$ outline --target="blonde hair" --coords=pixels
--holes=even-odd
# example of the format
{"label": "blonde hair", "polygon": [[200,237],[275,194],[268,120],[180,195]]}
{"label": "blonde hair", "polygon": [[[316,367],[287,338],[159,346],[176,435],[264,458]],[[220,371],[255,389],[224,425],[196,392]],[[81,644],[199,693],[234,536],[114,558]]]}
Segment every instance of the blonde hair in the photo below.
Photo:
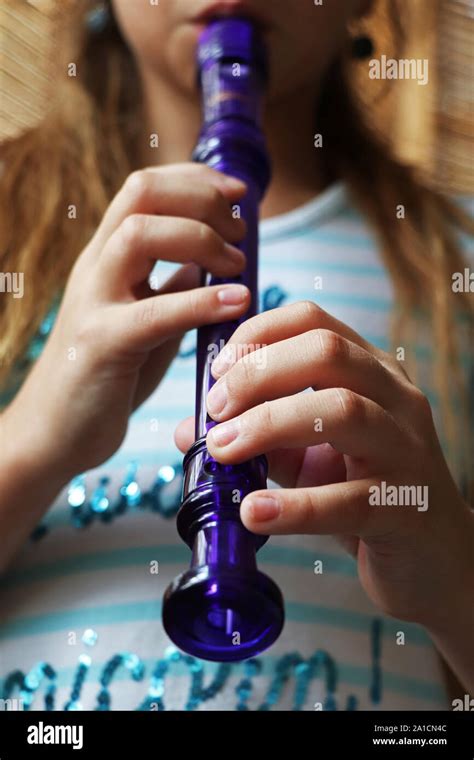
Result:
{"label": "blonde hair", "polygon": [[[83,15],[89,7],[89,0],[80,0],[69,12],[62,42],[67,60],[77,60],[78,78],[65,77],[58,85],[57,105],[37,127],[0,145],[3,173],[0,185],[0,247],[3,270],[23,272],[26,280],[33,283],[21,299],[1,299],[0,308],[0,387],[14,377],[13,370],[55,298],[61,294],[75,260],[89,240],[114,194],[131,170],[137,168],[138,133],[132,127],[140,122],[136,112],[141,108],[140,83],[133,59],[115,26],[95,37],[86,32]],[[325,143],[328,171],[344,179],[354,199],[372,225],[379,239],[383,259],[393,282],[397,300],[393,331],[397,341],[414,333],[414,320],[407,318],[421,305],[431,317],[437,383],[444,405],[447,437],[467,440],[468,431],[454,428],[450,407],[449,391],[454,367],[459,364],[455,335],[455,313],[464,312],[472,330],[473,312],[467,293],[454,297],[451,286],[451,275],[465,266],[456,241],[455,226],[474,227],[453,205],[418,180],[413,169],[397,161],[368,123],[348,82],[344,65],[338,61],[331,70],[319,108],[320,128],[327,137]],[[409,211],[402,224],[396,217],[396,208],[401,205]],[[68,218],[67,207],[73,205],[77,208],[77,221]],[[394,29],[401,34],[395,23],[398,13],[393,13]]]}

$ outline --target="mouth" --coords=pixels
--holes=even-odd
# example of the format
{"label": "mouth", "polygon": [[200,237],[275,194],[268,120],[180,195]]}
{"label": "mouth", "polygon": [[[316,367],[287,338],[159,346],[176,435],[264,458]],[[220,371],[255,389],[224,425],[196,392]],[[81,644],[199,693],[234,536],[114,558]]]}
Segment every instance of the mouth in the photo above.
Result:
{"label": "mouth", "polygon": [[206,8],[197,16],[192,19],[193,23],[204,26],[215,19],[233,17],[244,17],[249,19],[254,22],[261,32],[267,32],[270,27],[268,20],[254,10],[248,3],[241,0],[231,0],[226,2],[216,2]]}

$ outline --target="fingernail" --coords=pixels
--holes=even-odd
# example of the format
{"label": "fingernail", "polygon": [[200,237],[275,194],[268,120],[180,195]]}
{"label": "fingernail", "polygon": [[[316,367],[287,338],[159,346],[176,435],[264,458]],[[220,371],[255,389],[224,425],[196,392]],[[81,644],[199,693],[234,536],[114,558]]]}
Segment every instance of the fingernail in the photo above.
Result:
{"label": "fingernail", "polygon": [[229,188],[234,189],[242,189],[242,190],[247,188],[247,184],[243,181],[235,177],[232,177],[228,175],[222,174],[224,182]]}
{"label": "fingernail", "polygon": [[225,380],[221,380],[213,385],[207,396],[207,407],[208,411],[211,416],[217,415],[221,413],[225,407],[227,402],[227,389]]}
{"label": "fingernail", "polygon": [[219,447],[223,447],[229,444],[236,439],[239,433],[239,426],[237,420],[231,420],[211,429],[209,433],[214,444]]}
{"label": "fingernail", "polygon": [[273,496],[267,495],[260,496],[249,496],[245,501],[245,508],[255,522],[265,522],[276,519],[280,513],[280,506],[277,500]]}
{"label": "fingernail", "polygon": [[214,376],[218,376],[225,373],[229,369],[233,362],[233,357],[234,353],[231,345],[226,345],[220,352],[213,362],[211,366],[211,371]]}
{"label": "fingernail", "polygon": [[241,305],[246,299],[248,294],[248,290],[245,286],[239,285],[230,285],[219,290],[217,296],[220,303],[224,305]]}

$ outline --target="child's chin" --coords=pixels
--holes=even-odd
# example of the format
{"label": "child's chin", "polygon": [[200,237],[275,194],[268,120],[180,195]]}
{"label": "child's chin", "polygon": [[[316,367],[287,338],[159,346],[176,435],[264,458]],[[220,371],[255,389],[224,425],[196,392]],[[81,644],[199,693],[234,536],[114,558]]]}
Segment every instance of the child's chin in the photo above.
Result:
{"label": "child's chin", "polygon": [[176,34],[173,40],[173,47],[168,49],[164,64],[173,78],[176,85],[181,91],[185,91],[191,95],[198,95],[197,52],[197,46],[199,34],[195,28],[196,25],[187,24],[186,26],[179,30],[179,34]]}

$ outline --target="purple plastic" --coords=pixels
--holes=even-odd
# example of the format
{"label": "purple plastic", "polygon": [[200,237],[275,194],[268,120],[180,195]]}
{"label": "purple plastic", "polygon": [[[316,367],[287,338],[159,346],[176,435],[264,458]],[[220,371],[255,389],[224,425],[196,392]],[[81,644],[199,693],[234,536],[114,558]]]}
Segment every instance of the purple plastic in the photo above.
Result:
{"label": "purple plastic", "polygon": [[163,604],[163,622],[166,632],[179,648],[197,657],[221,662],[242,660],[258,654],[270,646],[280,634],[284,621],[283,599],[277,584],[257,569],[256,553],[269,537],[249,533],[240,519],[240,503],[247,493],[266,488],[267,460],[263,455],[237,465],[221,465],[208,454],[205,441],[208,430],[216,424],[206,413],[206,396],[214,382],[210,370],[212,360],[242,322],[256,314],[258,309],[258,233],[259,205],[270,179],[269,161],[261,128],[261,107],[266,78],[264,46],[258,31],[250,21],[231,17],[212,21],[199,39],[198,58],[203,105],[203,126],[193,159],[246,181],[249,190],[240,202],[241,214],[247,224],[247,234],[240,246],[247,256],[246,270],[236,278],[222,279],[202,272],[202,285],[237,282],[246,284],[252,295],[251,305],[241,320],[200,327],[198,332],[196,383],[196,420],[195,441],[183,460],[184,477],[182,503],[177,519],[178,532],[192,551],[191,567],[166,588]]}

